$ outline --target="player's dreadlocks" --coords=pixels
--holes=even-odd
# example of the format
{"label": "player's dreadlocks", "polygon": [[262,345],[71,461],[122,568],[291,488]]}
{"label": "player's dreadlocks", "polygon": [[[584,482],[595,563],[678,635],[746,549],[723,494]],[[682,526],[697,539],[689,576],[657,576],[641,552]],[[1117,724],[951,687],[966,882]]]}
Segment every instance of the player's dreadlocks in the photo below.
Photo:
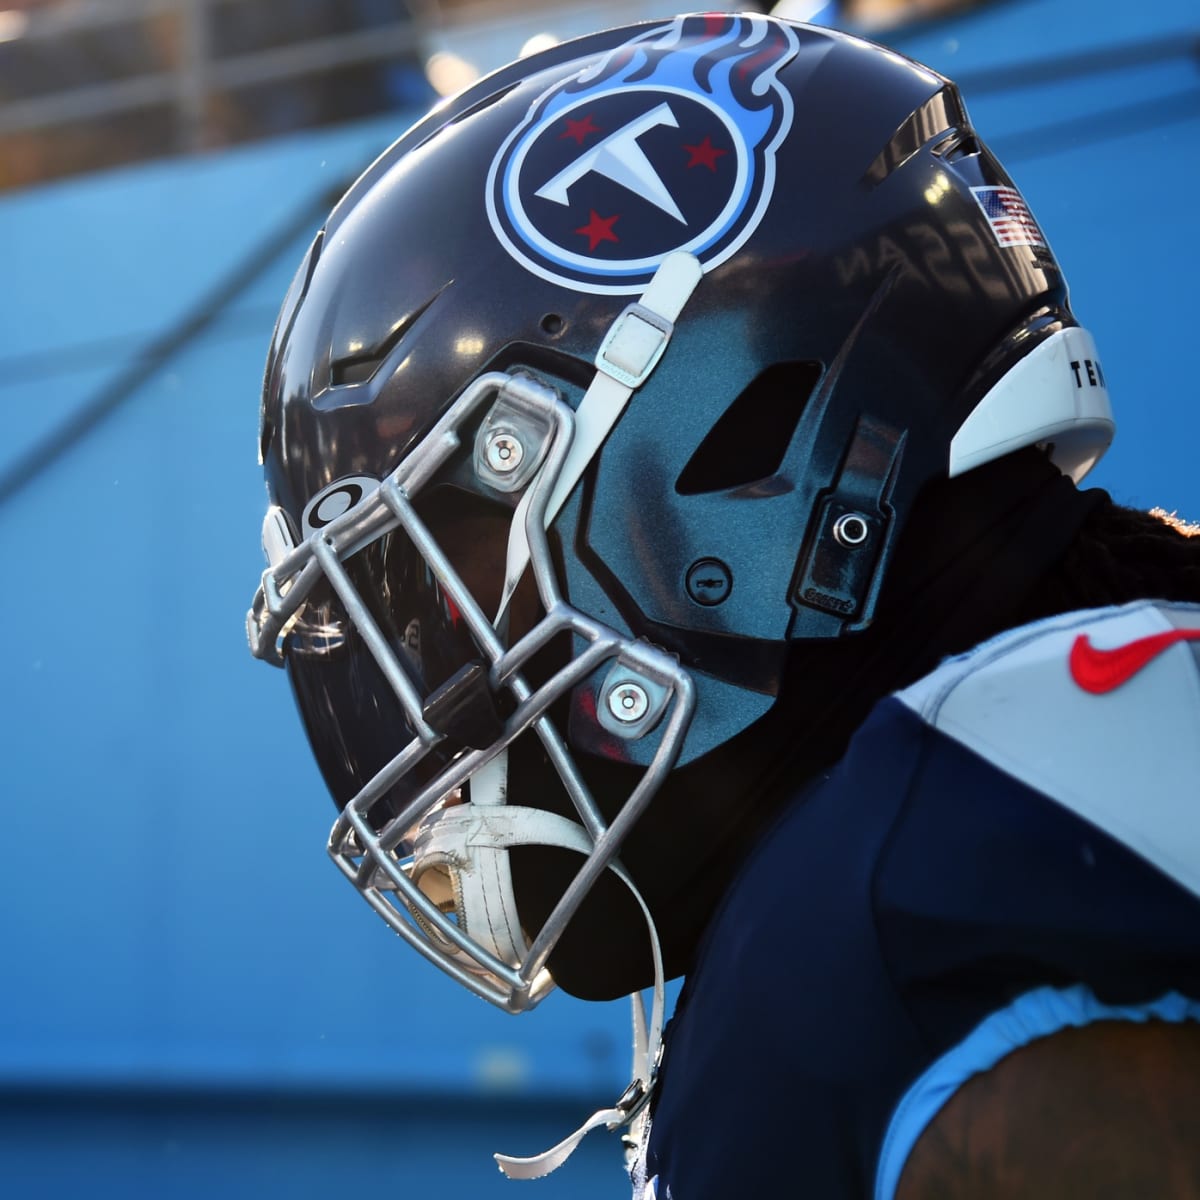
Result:
{"label": "player's dreadlocks", "polygon": [[1022,618],[1027,619],[1071,610],[1113,605],[1148,597],[1176,601],[1200,602],[1200,526],[1189,525],[1160,509],[1145,511],[1119,506],[1106,498],[1088,516],[1057,567],[1048,573],[1029,600]]}

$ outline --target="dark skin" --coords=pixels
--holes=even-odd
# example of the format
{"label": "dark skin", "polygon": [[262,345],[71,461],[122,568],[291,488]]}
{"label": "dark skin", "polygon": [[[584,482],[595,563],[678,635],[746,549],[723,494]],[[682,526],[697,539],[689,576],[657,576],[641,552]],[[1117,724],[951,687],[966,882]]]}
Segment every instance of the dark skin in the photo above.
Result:
{"label": "dark skin", "polygon": [[1200,1024],[1106,1022],[1044,1038],[1008,1056],[993,1069],[970,1080],[950,1099],[918,1142],[902,1174],[895,1200],[1200,1200]]}

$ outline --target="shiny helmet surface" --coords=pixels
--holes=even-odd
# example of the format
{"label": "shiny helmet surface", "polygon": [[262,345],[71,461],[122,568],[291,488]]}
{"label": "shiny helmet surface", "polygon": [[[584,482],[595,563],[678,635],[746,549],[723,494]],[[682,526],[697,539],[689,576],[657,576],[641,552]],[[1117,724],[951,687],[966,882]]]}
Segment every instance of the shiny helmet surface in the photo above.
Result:
{"label": "shiny helmet surface", "polygon": [[1063,472],[1080,479],[1108,445],[1113,427],[1095,344],[1073,316],[1060,267],[1019,191],[976,133],[953,83],[899,54],[843,34],[757,15],[712,13],[615,29],[561,45],[488,76],[415,125],[349,189],[308,251],[283,304],[266,368],[260,438],[270,503],[263,534],[269,565],[248,619],[253,653],[286,668],[309,742],[340,811],[328,848],[342,872],[402,937],[469,988],[513,1012],[535,1005],[556,982],[582,995],[624,994],[658,974],[642,928],[669,920],[756,802],[737,749],[775,706],[797,646],[857,637],[870,627],[900,531],[922,488],[1029,445],[1044,446]]}

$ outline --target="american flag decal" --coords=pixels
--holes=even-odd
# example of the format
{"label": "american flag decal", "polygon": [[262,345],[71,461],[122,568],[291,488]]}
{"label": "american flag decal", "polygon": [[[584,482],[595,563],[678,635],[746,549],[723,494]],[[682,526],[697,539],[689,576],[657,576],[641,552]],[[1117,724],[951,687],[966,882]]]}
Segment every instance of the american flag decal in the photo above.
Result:
{"label": "american flag decal", "polygon": [[1000,247],[1024,245],[1046,247],[1047,243],[1036,221],[1019,192],[1015,188],[1006,186],[971,187],[972,193],[984,214]]}

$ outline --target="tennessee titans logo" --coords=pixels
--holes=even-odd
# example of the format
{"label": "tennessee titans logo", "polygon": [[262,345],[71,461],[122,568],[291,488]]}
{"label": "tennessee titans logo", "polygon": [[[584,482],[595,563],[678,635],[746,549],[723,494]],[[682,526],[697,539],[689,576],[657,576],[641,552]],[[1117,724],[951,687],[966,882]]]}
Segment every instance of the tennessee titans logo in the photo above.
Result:
{"label": "tennessee titans logo", "polygon": [[579,291],[625,294],[641,292],[667,254],[681,250],[697,255],[707,271],[730,257],[756,229],[770,202],[775,180],[775,153],[792,125],[791,95],[777,80],[778,71],[797,54],[796,35],[789,27],[757,15],[713,14],[679,18],[625,43],[540,96],[501,147],[489,171],[487,205],[491,225],[508,252],[533,274]]}

